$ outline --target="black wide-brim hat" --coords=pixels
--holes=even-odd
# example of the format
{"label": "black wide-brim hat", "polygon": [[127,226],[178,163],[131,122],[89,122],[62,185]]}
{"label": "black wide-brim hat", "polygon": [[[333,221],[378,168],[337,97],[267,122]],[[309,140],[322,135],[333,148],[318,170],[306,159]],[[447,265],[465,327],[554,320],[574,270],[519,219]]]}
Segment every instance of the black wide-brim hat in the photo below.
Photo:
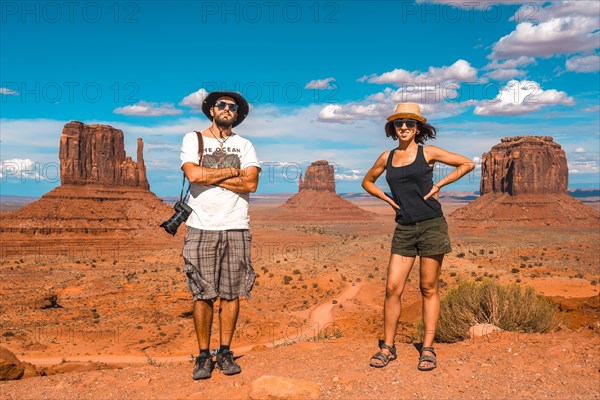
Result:
{"label": "black wide-brim hat", "polygon": [[215,105],[217,100],[222,97],[228,97],[232,98],[239,107],[237,111],[237,117],[232,126],[234,127],[240,124],[247,116],[249,112],[249,104],[240,93],[236,92],[226,91],[216,91],[208,94],[205,98],[202,105],[202,111],[212,122],[213,118],[210,113],[210,108]]}

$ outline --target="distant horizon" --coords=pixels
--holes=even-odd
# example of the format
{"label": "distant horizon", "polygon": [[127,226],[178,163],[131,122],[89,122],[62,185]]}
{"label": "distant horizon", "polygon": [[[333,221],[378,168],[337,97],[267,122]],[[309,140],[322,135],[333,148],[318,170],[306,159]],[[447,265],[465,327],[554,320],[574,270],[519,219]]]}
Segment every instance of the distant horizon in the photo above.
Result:
{"label": "distant horizon", "polygon": [[[265,193],[251,193],[250,198],[289,196],[295,195],[298,191],[293,192]],[[463,194],[480,195],[479,190],[475,191],[441,190],[440,195],[449,194],[458,195]],[[583,192],[600,191],[600,187],[576,188],[569,187],[566,192]],[[12,197],[38,199],[44,195],[38,196],[19,195],[11,194],[0,194],[0,200],[6,198]],[[375,198],[364,191],[360,192],[335,192],[342,197],[356,194],[363,195],[368,198],[372,197]],[[169,199],[178,199],[179,195],[167,196],[156,196],[164,200]],[[150,190],[152,192],[151,187]]]}

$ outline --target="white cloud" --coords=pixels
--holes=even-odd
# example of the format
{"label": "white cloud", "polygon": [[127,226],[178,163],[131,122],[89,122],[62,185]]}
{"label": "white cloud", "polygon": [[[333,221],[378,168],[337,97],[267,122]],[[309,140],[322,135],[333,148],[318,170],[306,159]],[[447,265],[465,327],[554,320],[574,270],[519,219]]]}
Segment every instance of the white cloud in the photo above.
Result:
{"label": "white cloud", "polygon": [[581,147],[578,147],[573,150],[574,153],[584,153],[586,152],[585,148]]}
{"label": "white cloud", "polygon": [[573,161],[568,163],[569,173],[572,174],[585,174],[596,173],[600,172],[600,168],[598,166],[598,161]]}
{"label": "white cloud", "polygon": [[5,95],[18,95],[18,92],[14,90],[8,88],[0,87],[0,94]]}
{"label": "white cloud", "polygon": [[517,58],[508,59],[504,60],[493,60],[482,69],[488,69],[492,70],[497,69],[516,69],[517,67],[521,67],[533,64],[536,64],[536,60],[532,57],[525,56],[521,56]]}
{"label": "white cloud", "polygon": [[412,72],[402,69],[395,69],[392,71],[386,72],[380,75],[373,74],[368,76],[363,76],[357,80],[361,82],[366,81],[370,83],[383,84],[392,84],[398,86],[410,85],[417,83],[425,83],[431,85],[447,82],[474,82],[477,78],[477,69],[473,68],[468,61],[460,59],[450,66],[436,67],[429,67],[427,72],[412,71]]}
{"label": "white cloud", "polygon": [[312,80],[306,84],[305,89],[329,90],[335,88],[335,85],[331,85],[331,82],[335,81],[335,78],[331,77],[327,78],[318,80]]}
{"label": "white cloud", "polygon": [[525,80],[520,81],[512,80],[507,83],[500,91],[496,99],[483,101],[475,108],[474,113],[478,115],[511,115],[524,114],[540,110],[544,107],[554,105],[565,105],[569,106],[574,104],[574,100],[564,92],[552,89],[548,90],[543,90],[537,82]]}
{"label": "white cloud", "polygon": [[493,2],[487,1],[476,1],[468,0],[464,1],[452,0],[416,0],[416,4],[430,3],[435,4],[439,4],[448,6],[458,8],[469,10],[474,9],[488,9],[501,5],[507,5],[520,4],[524,2],[524,0],[494,0]]}
{"label": "white cloud", "polygon": [[570,58],[566,62],[566,67],[567,71],[582,72],[595,72],[600,70],[600,55],[592,55],[590,56],[578,57],[578,56]]}
{"label": "white cloud", "polygon": [[[48,165],[29,159],[9,159],[1,162],[0,177],[4,181],[25,182],[28,180],[34,180],[34,182],[38,182],[43,178],[40,174],[44,169],[48,169]],[[58,168],[56,165],[52,167],[52,174],[54,179],[58,178],[57,173]]]}
{"label": "white cloud", "polygon": [[485,77],[504,82],[513,79],[525,76],[526,72],[517,68],[533,64],[537,64],[534,58],[525,56],[519,56],[521,57],[504,60],[494,60],[484,67],[483,69],[492,71],[485,74]]}
{"label": "white cloud", "polygon": [[499,81],[505,81],[510,80],[516,78],[522,77],[525,75],[525,71],[514,69],[497,69],[487,73],[486,76],[494,80]]}
{"label": "white cloud", "polygon": [[355,173],[350,173],[352,174],[335,174],[335,180],[338,181],[355,181],[360,180],[364,177],[361,175],[359,175]]}
{"label": "white cloud", "polygon": [[393,111],[397,103],[409,101],[419,103],[423,114],[430,118],[444,118],[462,113],[473,103],[469,100],[461,102],[443,101],[449,99],[453,99],[458,96],[456,85],[433,87],[423,85],[410,88],[391,89],[387,88],[380,92],[373,94],[358,102],[352,102],[344,104],[333,104],[323,107],[319,112],[318,117],[319,121],[341,124],[351,124],[357,121],[363,121],[367,120],[380,122],[385,120]]}
{"label": "white cloud", "polygon": [[[556,18],[572,16],[597,17],[600,15],[600,3],[596,0],[576,0],[574,1],[555,1],[551,2],[541,1],[520,1],[525,4],[515,12],[514,16],[510,18],[511,21],[522,22],[526,20],[536,23],[543,21],[547,21]],[[545,2],[547,5],[542,7]]]}
{"label": "white cloud", "polygon": [[190,94],[183,98],[179,105],[181,106],[185,106],[201,110],[202,104],[204,100],[208,93],[204,88],[200,88],[199,90]]}
{"label": "white cloud", "polygon": [[[560,2],[546,3],[528,2],[519,9],[511,19],[518,23],[515,30],[502,38],[494,44],[493,51],[489,58],[494,59],[512,58],[520,56],[548,57],[561,54],[570,54],[592,51],[598,47],[600,22],[600,3],[596,1],[564,1]],[[547,4],[544,8],[543,4]]]}
{"label": "white cloud", "polygon": [[6,155],[7,147],[10,146],[17,148],[21,146],[38,149],[43,148],[53,148],[58,146],[63,126],[70,121],[65,121],[46,119],[5,119],[0,119],[2,146],[2,153]]}
{"label": "white cloud", "polygon": [[136,104],[117,108],[112,112],[118,114],[149,117],[169,115],[178,115],[182,113],[182,110],[176,109],[173,104],[169,103],[157,103],[151,102],[141,101]]}
{"label": "white cloud", "polygon": [[600,105],[594,105],[596,106],[592,106],[584,108],[582,111],[587,112],[596,112],[600,111]]}

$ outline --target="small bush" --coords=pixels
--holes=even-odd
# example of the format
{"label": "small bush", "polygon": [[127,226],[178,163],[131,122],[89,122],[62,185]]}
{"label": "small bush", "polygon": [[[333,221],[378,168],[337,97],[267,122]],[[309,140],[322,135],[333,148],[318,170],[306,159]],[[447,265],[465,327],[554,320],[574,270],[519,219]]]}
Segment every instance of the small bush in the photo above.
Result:
{"label": "small bush", "polygon": [[[464,281],[448,291],[441,301],[440,317],[435,338],[437,342],[453,343],[467,338],[469,328],[475,324],[484,323],[493,324],[507,331],[515,331],[531,333],[535,332],[544,333],[554,328],[558,323],[555,305],[542,296],[536,293],[532,287],[523,288],[517,284],[501,285],[491,279],[485,279],[480,283],[469,281]],[[420,328],[422,332],[422,322]]]}
{"label": "small bush", "polygon": [[456,257],[461,258],[463,258],[465,255],[465,253],[463,252],[459,253],[456,255]]}
{"label": "small bush", "polygon": [[511,271],[511,273],[518,273],[521,271],[517,268],[512,268]]}
{"label": "small bush", "polygon": [[294,269],[292,273],[295,275],[297,275],[301,274],[301,271],[298,269]]}
{"label": "small bush", "polygon": [[288,284],[294,279],[290,276],[286,275],[284,275],[283,279],[283,283],[287,285]]}

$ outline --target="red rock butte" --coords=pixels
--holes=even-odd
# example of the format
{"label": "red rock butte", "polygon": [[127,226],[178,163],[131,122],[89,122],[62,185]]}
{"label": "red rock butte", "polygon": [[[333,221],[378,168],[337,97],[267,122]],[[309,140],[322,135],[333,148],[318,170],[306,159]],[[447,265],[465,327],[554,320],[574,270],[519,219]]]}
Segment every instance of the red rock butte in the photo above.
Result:
{"label": "red rock butte", "polygon": [[551,225],[556,224],[574,224],[597,225],[600,213],[568,195],[568,168],[566,156],[560,145],[548,136],[518,136],[504,138],[488,152],[482,155],[480,191],[480,198],[455,211],[450,215],[465,224],[470,222],[483,223],[527,223]]}
{"label": "red rock butte", "polygon": [[137,163],[126,155],[124,147],[124,136],[122,131],[107,125],[87,125],[73,120],[64,126],[60,139],[59,155],[60,163],[61,185],[44,195],[38,200],[15,212],[7,214],[0,219],[0,232],[26,235],[41,234],[79,233],[88,234],[124,234],[128,236],[166,234],[157,226],[174,212],[170,207],[150,191],[143,156],[143,142],[138,138]]}
{"label": "red rock butte", "polygon": [[122,131],[107,125],[86,125],[77,121],[72,121],[64,126],[60,139],[60,147],[59,152],[61,179],[61,184],[98,184],[112,187],[119,186],[138,187],[149,190],[143,155],[143,143],[140,137],[137,141],[137,162],[132,161],[131,157],[126,156],[124,145],[124,136]]}
{"label": "red rock butte", "polygon": [[313,219],[322,220],[346,220],[350,221],[361,220],[368,220],[373,219],[373,214],[359,207],[353,203],[339,196],[335,190],[335,180],[334,167],[325,160],[321,160],[312,163],[306,168],[304,181],[301,174],[299,181],[299,190],[297,194],[287,200],[279,209],[280,213],[273,216],[285,219],[287,217],[303,220],[309,220]]}

